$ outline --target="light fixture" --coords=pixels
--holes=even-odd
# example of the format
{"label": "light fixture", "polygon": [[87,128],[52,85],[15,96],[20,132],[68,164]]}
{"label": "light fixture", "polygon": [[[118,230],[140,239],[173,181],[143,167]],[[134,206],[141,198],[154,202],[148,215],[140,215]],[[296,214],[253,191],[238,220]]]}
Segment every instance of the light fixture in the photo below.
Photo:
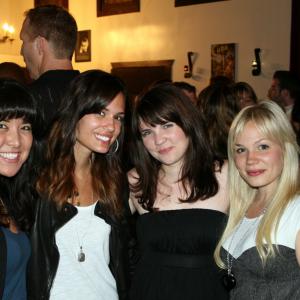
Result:
{"label": "light fixture", "polygon": [[4,23],[2,27],[3,35],[4,36],[0,37],[0,43],[4,43],[8,41],[11,42],[15,39],[13,37],[15,30],[13,26],[8,24],[9,23]]}
{"label": "light fixture", "polygon": [[252,63],[252,74],[253,76],[257,76],[261,74],[261,66],[260,53],[261,49],[259,48],[255,48],[254,50],[255,56],[255,58]]}
{"label": "light fixture", "polygon": [[195,53],[190,51],[188,52],[187,53],[188,63],[189,64],[184,66],[184,77],[187,78],[191,78],[193,75],[193,68],[194,60],[193,62],[192,57]]}

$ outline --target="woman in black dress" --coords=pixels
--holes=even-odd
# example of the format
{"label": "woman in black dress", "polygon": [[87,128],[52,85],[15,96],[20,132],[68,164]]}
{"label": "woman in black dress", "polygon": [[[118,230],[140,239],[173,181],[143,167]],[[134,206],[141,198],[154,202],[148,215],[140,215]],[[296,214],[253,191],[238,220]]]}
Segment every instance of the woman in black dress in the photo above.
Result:
{"label": "woman in black dress", "polygon": [[131,291],[131,299],[158,300],[175,299],[227,299],[227,293],[221,283],[221,273],[213,261],[213,252],[226,220],[226,214],[228,207],[228,200],[226,196],[226,170],[215,172],[216,163],[213,159],[213,154],[208,142],[201,115],[183,92],[170,84],[162,84],[153,87],[138,99],[133,115],[133,135],[136,136],[135,143],[134,169],[130,171],[128,175],[131,187],[130,204],[132,211],[138,211],[139,215],[137,222],[137,235],[141,253],[141,257],[134,275]]}

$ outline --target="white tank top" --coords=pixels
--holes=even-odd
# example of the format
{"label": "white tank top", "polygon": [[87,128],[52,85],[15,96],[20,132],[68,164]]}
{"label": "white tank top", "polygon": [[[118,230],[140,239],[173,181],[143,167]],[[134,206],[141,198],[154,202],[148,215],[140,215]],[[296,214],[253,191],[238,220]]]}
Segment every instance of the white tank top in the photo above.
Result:
{"label": "white tank top", "polygon": [[[64,300],[68,299],[77,300],[118,300],[118,298],[115,280],[108,266],[110,257],[109,254],[109,238],[111,227],[102,219],[94,215],[95,204],[85,207],[77,207],[78,214],[56,232],[56,242],[60,256],[57,272],[50,293],[50,300]],[[84,261],[79,262],[79,254],[81,255],[81,260],[85,256]]]}

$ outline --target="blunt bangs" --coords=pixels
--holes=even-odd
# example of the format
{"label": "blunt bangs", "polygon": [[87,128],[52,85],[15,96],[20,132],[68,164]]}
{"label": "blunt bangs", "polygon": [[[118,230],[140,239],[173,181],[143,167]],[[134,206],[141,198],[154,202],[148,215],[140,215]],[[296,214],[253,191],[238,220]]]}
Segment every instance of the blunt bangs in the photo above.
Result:
{"label": "blunt bangs", "polygon": [[37,117],[37,113],[33,98],[29,91],[24,87],[15,81],[13,80],[0,80],[0,121],[14,119],[19,118],[23,118],[25,122],[27,122],[34,126]]}
{"label": "blunt bangs", "polygon": [[108,73],[98,70],[91,70],[82,73],[75,78],[70,86],[68,98],[73,111],[78,113],[79,119],[85,115],[93,113],[98,113],[108,105],[120,92],[124,94],[126,99],[126,92],[124,84],[117,78]]}
{"label": "blunt bangs", "polygon": [[181,99],[180,101],[179,96],[182,92],[177,88],[170,84],[163,84],[165,85],[160,85],[152,89],[145,94],[141,96],[137,103],[136,110],[136,116],[141,119],[146,123],[152,126],[165,124],[167,122],[172,122],[176,123],[179,127],[183,128],[183,123],[178,111],[182,111],[182,109],[177,109],[180,105]]}

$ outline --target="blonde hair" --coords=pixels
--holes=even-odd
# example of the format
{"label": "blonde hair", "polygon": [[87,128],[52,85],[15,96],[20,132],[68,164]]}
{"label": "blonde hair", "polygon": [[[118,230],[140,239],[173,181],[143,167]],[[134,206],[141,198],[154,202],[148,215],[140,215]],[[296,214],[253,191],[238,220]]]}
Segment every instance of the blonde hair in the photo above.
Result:
{"label": "blonde hair", "polygon": [[261,133],[266,137],[274,141],[280,145],[283,153],[283,168],[277,187],[270,200],[267,210],[260,222],[256,237],[256,247],[263,264],[264,265],[269,257],[275,257],[275,250],[271,239],[272,233],[276,234],[280,219],[286,207],[299,192],[299,149],[296,140],[295,134],[287,117],[282,109],[274,101],[263,101],[256,105],[247,107],[240,111],[232,123],[229,134],[228,143],[229,171],[228,177],[230,204],[228,223],[216,248],[214,256],[217,264],[222,268],[226,267],[220,256],[220,252],[222,245],[232,233],[245,214],[247,210],[254,198],[257,190],[248,185],[241,177],[234,163],[234,146],[237,138],[241,133],[249,122],[253,122]]}

